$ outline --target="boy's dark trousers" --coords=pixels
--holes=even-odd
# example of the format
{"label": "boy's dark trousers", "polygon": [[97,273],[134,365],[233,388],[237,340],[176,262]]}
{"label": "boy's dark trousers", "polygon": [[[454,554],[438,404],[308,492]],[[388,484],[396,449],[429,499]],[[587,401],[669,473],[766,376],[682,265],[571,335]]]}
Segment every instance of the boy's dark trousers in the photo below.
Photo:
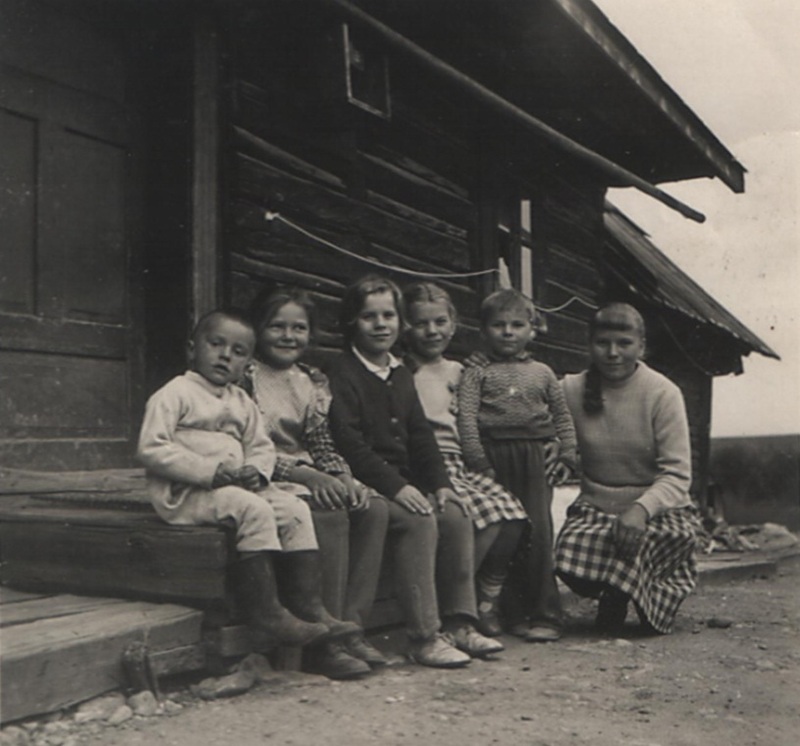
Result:
{"label": "boy's dark trousers", "polygon": [[554,574],[552,504],[552,488],[546,481],[544,458],[544,441],[539,439],[495,439],[485,438],[484,447],[495,469],[497,480],[522,501],[531,523],[524,534],[511,565],[501,598],[501,608],[507,627],[528,620],[531,625],[542,625],[558,630],[563,627],[563,614],[560,595]]}

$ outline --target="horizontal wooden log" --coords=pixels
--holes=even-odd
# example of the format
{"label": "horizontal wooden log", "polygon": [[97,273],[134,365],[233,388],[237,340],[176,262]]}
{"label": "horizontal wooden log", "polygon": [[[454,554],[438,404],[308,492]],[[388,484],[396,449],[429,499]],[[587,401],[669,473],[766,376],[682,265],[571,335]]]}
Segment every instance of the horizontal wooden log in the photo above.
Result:
{"label": "horizontal wooden log", "polygon": [[0,539],[3,555],[0,578],[3,583],[24,590],[53,590],[80,594],[182,601],[189,603],[205,603],[225,600],[226,568],[231,549],[231,538],[221,529],[210,527],[178,527],[165,525],[157,516],[134,512],[95,510],[60,509],[28,509],[22,514],[0,510]]}
{"label": "horizontal wooden log", "polygon": [[[390,134],[384,131],[381,138],[374,142],[360,144],[365,155],[380,159],[393,167],[416,177],[426,184],[430,184],[459,202],[464,206],[473,205],[469,191],[462,183],[453,181],[424,164],[414,159],[409,155],[407,150],[400,150],[393,148],[394,142]],[[396,131],[396,125],[391,131]]]}
{"label": "horizontal wooden log", "polygon": [[285,212],[288,218],[310,216],[302,227],[313,230],[314,226],[325,226],[336,233],[351,234],[355,231],[368,242],[374,242],[420,257],[437,256],[444,265],[463,268],[469,266],[465,232],[410,210],[377,195],[368,195],[375,206],[358,201],[303,179],[286,174],[254,159],[240,155],[236,160],[233,189],[235,195],[244,197],[265,208]]}
{"label": "horizontal wooden log", "polygon": [[[106,468],[110,466],[131,467],[136,463],[134,459],[135,447],[129,437],[112,439],[87,437],[81,438],[66,435],[56,438],[0,439],[0,463],[7,467],[25,468],[33,464],[43,469],[54,471],[75,469],[76,465],[86,469],[99,468]],[[127,420],[127,415],[121,415]]]}
{"label": "horizontal wooden log", "polygon": [[3,723],[64,708],[108,691],[125,687],[122,653],[131,643],[144,643],[152,651],[175,648],[199,642],[201,638],[202,613],[174,605],[129,602],[76,615],[41,620],[28,624],[9,627],[3,630],[3,654],[0,660],[0,670],[4,684],[0,693],[0,708]]}
{"label": "horizontal wooden log", "polygon": [[345,182],[339,177],[281,148],[264,138],[239,126],[234,126],[235,142],[237,150],[260,161],[271,164],[286,172],[340,191],[345,191]]}
{"label": "horizontal wooden log", "polygon": [[371,191],[385,196],[422,212],[426,212],[453,225],[469,230],[475,221],[476,209],[472,203],[456,196],[424,178],[393,163],[368,153],[361,153],[364,163],[364,177],[367,188]]}
{"label": "horizontal wooden log", "polygon": [[0,467],[0,495],[23,494],[40,494],[66,492],[145,492],[145,475],[143,469],[106,469],[93,471],[63,472],[49,472],[19,469],[11,469]]}
{"label": "horizontal wooden log", "polygon": [[[287,260],[302,258],[308,268],[310,263],[316,272],[317,262],[324,265],[326,259],[354,268],[356,272],[381,271],[381,267],[376,267],[368,262],[359,260],[360,256],[398,267],[437,274],[462,271],[463,267],[448,264],[444,257],[420,251],[406,251],[378,241],[368,242],[357,232],[332,229],[325,225],[317,224],[315,215],[302,213],[302,205],[296,217],[288,218],[315,237],[310,237],[293,227],[279,220],[266,221],[264,208],[248,200],[233,200],[230,212],[237,229],[241,229],[245,242],[253,241],[253,236],[263,236],[262,242],[267,245],[274,240],[285,251]],[[322,242],[328,242],[344,251],[338,251]],[[356,257],[348,257],[345,252],[352,252]],[[459,279],[453,282],[465,282]]]}
{"label": "horizontal wooden log", "polygon": [[[364,246],[364,242],[351,236],[339,236],[324,229],[317,229],[314,234],[357,256],[352,256],[307,238],[291,227],[278,222],[268,226],[263,219],[263,211],[252,205],[237,203],[234,207],[237,223],[249,229],[231,236],[230,247],[232,252],[297,271],[303,271],[334,280],[344,287],[361,275],[373,272],[394,276],[401,286],[423,279],[428,272],[435,281],[447,290],[460,311],[467,313],[475,308],[477,303],[475,292],[468,284],[468,280],[457,278],[452,280],[434,275],[447,274],[448,268],[398,252],[379,244]],[[404,270],[422,273],[420,277]]]}

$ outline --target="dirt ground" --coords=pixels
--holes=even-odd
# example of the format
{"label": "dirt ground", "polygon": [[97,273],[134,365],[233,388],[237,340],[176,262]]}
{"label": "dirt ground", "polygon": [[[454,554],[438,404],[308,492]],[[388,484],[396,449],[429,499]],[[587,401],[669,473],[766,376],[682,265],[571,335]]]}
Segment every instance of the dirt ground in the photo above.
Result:
{"label": "dirt ground", "polygon": [[[641,637],[632,611],[624,639],[600,639],[592,630],[593,603],[569,598],[567,635],[557,644],[537,645],[506,638],[507,650],[493,661],[475,661],[465,669],[447,672],[401,663],[357,682],[334,683],[319,678],[277,686],[260,686],[239,697],[211,702],[189,701],[176,715],[132,721],[79,739],[90,746],[135,745],[209,746],[218,744],[307,746],[426,744],[433,746],[503,744],[541,746],[626,744],[632,746],[687,746],[713,744],[789,746],[797,743],[800,682],[800,560],[784,561],[775,577],[704,586],[685,603],[672,636],[651,638]],[[378,637],[375,642],[386,647],[390,639]]]}

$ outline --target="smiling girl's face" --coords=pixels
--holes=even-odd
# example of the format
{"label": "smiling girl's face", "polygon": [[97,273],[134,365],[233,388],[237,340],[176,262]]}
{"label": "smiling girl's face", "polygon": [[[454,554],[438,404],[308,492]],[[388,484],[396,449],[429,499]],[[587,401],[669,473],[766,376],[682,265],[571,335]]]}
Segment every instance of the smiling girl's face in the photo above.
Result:
{"label": "smiling girl's face", "polygon": [[279,369],[288,369],[300,359],[310,344],[310,324],[307,310],[297,303],[290,301],[281,306],[259,332],[257,349],[259,357],[269,366]]}
{"label": "smiling girl's face", "polygon": [[360,353],[368,360],[376,365],[385,366],[389,358],[389,352],[396,342],[398,337],[401,322],[399,313],[395,303],[393,294],[388,290],[367,295],[363,305],[356,318],[353,339],[353,343]]}
{"label": "smiling girl's face", "polygon": [[448,303],[444,299],[434,301],[416,301],[411,303],[408,308],[409,329],[407,339],[413,355],[425,362],[436,362],[441,359],[455,332],[455,323],[452,317]]}
{"label": "smiling girl's face", "polygon": [[590,347],[590,351],[592,362],[606,380],[613,382],[623,381],[633,375],[644,353],[645,343],[643,336],[640,332],[634,329],[628,330],[606,330],[597,330],[592,336]]}

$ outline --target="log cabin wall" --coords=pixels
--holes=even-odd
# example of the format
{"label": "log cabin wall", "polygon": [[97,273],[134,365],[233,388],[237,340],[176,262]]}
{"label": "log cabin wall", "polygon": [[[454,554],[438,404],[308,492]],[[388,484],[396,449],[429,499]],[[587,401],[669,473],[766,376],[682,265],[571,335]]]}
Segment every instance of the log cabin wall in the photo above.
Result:
{"label": "log cabin wall", "polygon": [[559,374],[582,371],[588,364],[588,323],[594,310],[604,300],[605,286],[595,258],[603,240],[602,208],[605,188],[593,182],[590,176],[575,169],[564,167],[548,178],[532,199],[533,278],[537,305],[542,308],[557,308],[573,298],[571,303],[561,311],[545,314],[548,331],[537,339],[537,355]]}
{"label": "log cabin wall", "polygon": [[[551,155],[530,169],[505,160],[495,127],[487,126],[486,116],[419,72],[392,60],[388,68],[387,112],[369,112],[351,102],[332,100],[330,75],[342,74],[344,64],[336,40],[342,24],[294,18],[285,6],[279,19],[255,15],[230,30],[229,95],[224,132],[224,297],[231,303],[245,307],[268,281],[297,284],[311,291],[321,313],[317,341],[319,354],[338,349],[337,308],[343,289],[357,277],[372,271],[387,275],[403,286],[416,278],[362,261],[359,257],[424,273],[460,273],[498,267],[497,222],[506,207],[518,211],[523,197],[532,203],[533,234],[527,238],[534,259],[535,297],[542,305],[557,305],[575,294],[593,304],[601,290],[592,257],[602,239],[603,188],[575,167],[560,163]],[[541,356],[559,372],[580,370],[585,364],[585,329],[589,308],[576,303],[549,318],[550,332],[539,344]],[[462,354],[478,343],[476,316],[480,299],[493,286],[494,278],[435,279],[449,291],[459,310],[461,325],[451,352]],[[276,219],[264,219],[267,211],[277,212],[307,233]],[[308,233],[357,255],[347,256],[311,237]],[[366,66],[382,52],[367,45]]]}
{"label": "log cabin wall", "polygon": [[[371,264],[359,258],[425,273],[469,272],[477,211],[474,199],[475,161],[467,142],[445,129],[417,104],[413,87],[398,77],[391,82],[391,119],[387,119],[342,101],[327,105],[316,78],[289,64],[296,53],[280,42],[294,33],[284,28],[277,38],[232,58],[223,158],[225,165],[224,210],[224,296],[235,305],[246,306],[267,282],[293,283],[310,291],[319,308],[318,352],[325,353],[340,347],[337,318],[338,301],[347,285],[370,271],[389,276],[402,286],[416,279],[410,275]],[[462,315],[461,347],[474,332],[478,297],[470,279],[437,280],[450,292]],[[303,231],[278,220],[265,220],[265,210],[276,211]],[[352,253],[348,256],[311,237],[307,233]]]}

